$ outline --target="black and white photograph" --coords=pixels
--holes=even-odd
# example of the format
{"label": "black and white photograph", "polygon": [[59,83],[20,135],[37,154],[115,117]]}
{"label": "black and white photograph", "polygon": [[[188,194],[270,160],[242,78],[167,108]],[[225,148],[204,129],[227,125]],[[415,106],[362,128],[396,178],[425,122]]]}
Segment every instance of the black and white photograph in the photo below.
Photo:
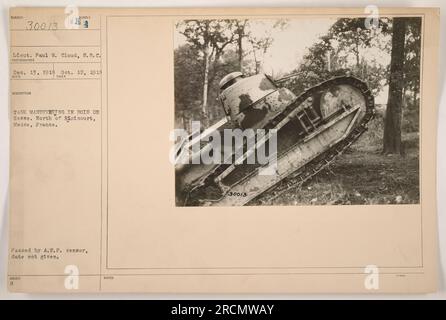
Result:
{"label": "black and white photograph", "polygon": [[371,18],[309,18],[184,20],[176,21],[174,28],[175,131],[171,137],[175,144],[171,159],[175,164],[176,206],[341,205],[415,204],[420,202],[419,176],[420,88],[423,17],[379,17]]}
{"label": "black and white photograph", "polygon": [[0,153],[3,160],[3,217],[0,221],[0,299],[143,299],[172,300],[149,311],[151,318],[180,319],[286,317],[287,310],[297,316],[302,310],[293,300],[445,299],[445,211],[445,144],[446,4],[439,1],[366,2],[308,2],[200,1],[178,0],[167,5],[146,1],[131,4],[118,0],[95,6],[28,0],[30,4],[3,4],[2,72],[4,148]]}

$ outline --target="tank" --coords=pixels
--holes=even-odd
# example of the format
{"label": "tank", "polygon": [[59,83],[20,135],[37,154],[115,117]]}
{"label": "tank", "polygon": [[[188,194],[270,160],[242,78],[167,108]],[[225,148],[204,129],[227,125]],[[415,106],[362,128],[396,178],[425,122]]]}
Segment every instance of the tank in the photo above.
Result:
{"label": "tank", "polygon": [[[176,206],[238,206],[254,204],[269,204],[284,192],[301,185],[323,170],[367,130],[367,124],[374,115],[374,98],[366,84],[359,79],[348,75],[333,78],[312,87],[298,96],[267,75],[260,74],[247,77],[239,72],[233,72],[224,77],[219,84],[220,89],[219,100],[226,117],[209,128],[201,128],[198,132],[177,143],[175,156],[176,198]],[[225,140],[221,149],[211,150],[210,136],[224,136],[228,129],[242,132],[255,131],[255,140],[253,145],[247,138],[238,149]],[[221,153],[222,162],[206,164],[195,160],[210,152]],[[248,161],[259,147],[263,149],[273,161],[262,163]],[[274,147],[271,147],[274,138]]]}

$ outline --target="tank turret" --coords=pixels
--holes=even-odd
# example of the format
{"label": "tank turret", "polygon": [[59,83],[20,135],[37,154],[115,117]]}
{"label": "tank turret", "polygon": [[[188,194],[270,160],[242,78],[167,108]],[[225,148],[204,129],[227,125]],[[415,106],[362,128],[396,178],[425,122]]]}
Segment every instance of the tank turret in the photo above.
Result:
{"label": "tank turret", "polygon": [[244,129],[249,128],[261,128],[273,117],[281,112],[289,105],[295,101],[296,97],[291,91],[285,88],[279,88],[270,77],[264,74],[260,74],[248,77],[243,76],[241,72],[235,72],[227,75],[220,82],[220,94],[219,98],[227,116],[239,127]]}

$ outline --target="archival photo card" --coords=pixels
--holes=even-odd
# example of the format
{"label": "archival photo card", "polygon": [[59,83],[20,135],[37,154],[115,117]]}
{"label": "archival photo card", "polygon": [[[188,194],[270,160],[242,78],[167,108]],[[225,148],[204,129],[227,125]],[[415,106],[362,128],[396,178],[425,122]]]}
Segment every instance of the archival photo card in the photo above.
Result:
{"label": "archival photo card", "polygon": [[8,273],[8,289],[15,292],[278,293],[418,293],[437,290],[436,157],[439,10],[435,8],[217,8],[70,8],[10,8],[10,125],[11,135]]}

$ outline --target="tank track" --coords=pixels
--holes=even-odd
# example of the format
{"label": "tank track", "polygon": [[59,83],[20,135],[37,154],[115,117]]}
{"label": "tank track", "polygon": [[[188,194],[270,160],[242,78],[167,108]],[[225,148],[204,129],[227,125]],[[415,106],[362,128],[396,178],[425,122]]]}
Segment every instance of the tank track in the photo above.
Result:
{"label": "tank track", "polygon": [[246,205],[265,204],[272,204],[273,201],[290,189],[300,188],[304,183],[310,180],[319,173],[329,167],[329,165],[363,134],[367,129],[366,125],[361,125],[361,127],[357,127],[348,137],[337,144],[300,169],[271,188],[258,195],[258,196],[247,203]]}
{"label": "tank track", "polygon": [[[367,125],[369,121],[373,119],[374,115],[374,100],[372,95],[366,84],[362,81],[356,78],[350,77],[339,77],[343,80],[348,79],[353,79],[354,84],[350,83],[356,88],[359,89],[365,98],[366,104],[366,113],[359,124],[355,128],[348,136],[301,168],[275,185],[271,188],[266,190],[244,205],[271,204],[276,199],[288,190],[302,187],[305,182],[309,181],[319,173],[329,167],[336,159],[340,155],[354,143],[362,134],[368,130]],[[320,86],[332,85],[334,79],[338,84],[338,77],[327,81],[306,91],[303,96]],[[358,81],[361,85],[357,86]]]}
{"label": "tank track", "polygon": [[[356,88],[364,95],[366,106],[366,112],[361,120],[349,134],[348,136],[314,159],[275,185],[259,194],[254,198],[248,201],[243,205],[270,204],[275,199],[290,189],[299,187],[326,168],[367,130],[367,124],[374,116],[374,98],[366,83],[359,79],[351,76],[340,76],[328,80],[308,89],[297,98],[295,102],[288,106],[284,111],[269,122],[264,128],[267,129],[272,129],[282,120],[289,115],[302,103],[309,97],[316,93],[330,88],[335,85],[348,84]],[[221,165],[202,181],[200,185],[193,188],[189,191],[184,205],[196,205],[202,200],[207,201],[204,199],[194,199],[192,204],[190,200],[194,198],[192,194],[196,194],[197,190],[208,185],[207,182],[213,179],[226,169],[227,165]]]}

